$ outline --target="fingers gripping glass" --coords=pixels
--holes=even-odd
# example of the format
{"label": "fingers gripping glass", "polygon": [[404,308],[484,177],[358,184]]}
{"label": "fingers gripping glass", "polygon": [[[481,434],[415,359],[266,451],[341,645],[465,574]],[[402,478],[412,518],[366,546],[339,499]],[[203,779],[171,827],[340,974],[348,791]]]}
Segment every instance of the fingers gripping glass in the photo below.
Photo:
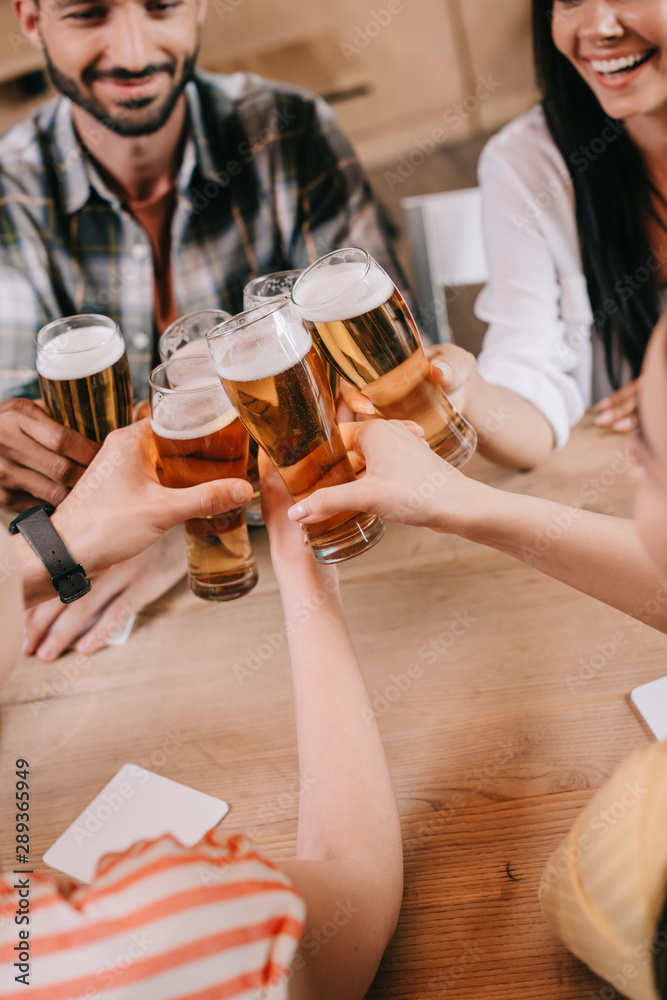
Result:
{"label": "fingers gripping glass", "polygon": [[[354,481],[355,477],[336,421],[334,401],[321,358],[289,300],[284,298],[244,312],[209,333],[209,347],[214,364],[227,393],[243,422],[278,469],[293,498],[297,502],[320,488]],[[349,511],[305,528],[315,559],[321,562],[337,562],[356,556],[379,541],[385,528],[376,515]]]}
{"label": "fingers gripping glass", "polygon": [[424,427],[426,441],[434,451],[453,465],[461,467],[474,453],[477,439],[475,431],[454,407],[430,374],[430,367],[416,325],[407,305],[387,274],[366,251],[354,247],[327,254],[306,270],[294,285],[292,299],[306,327],[323,353],[340,374],[370,398],[378,415],[387,419],[412,420]]}

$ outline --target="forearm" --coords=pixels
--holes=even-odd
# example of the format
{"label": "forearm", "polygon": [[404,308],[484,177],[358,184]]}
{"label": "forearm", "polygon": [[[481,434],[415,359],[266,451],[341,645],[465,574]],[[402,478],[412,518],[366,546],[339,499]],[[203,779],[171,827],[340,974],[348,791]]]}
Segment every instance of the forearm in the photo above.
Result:
{"label": "forearm", "polygon": [[379,867],[400,878],[402,859],[401,836],[394,794],[382,743],[343,614],[335,571],[309,561],[309,565],[292,566],[281,574],[281,590],[291,652],[299,755],[303,791],[300,797],[297,851],[298,858],[314,860],[358,859],[368,865],[368,871]]}
{"label": "forearm", "polygon": [[533,404],[510,389],[486,382],[476,371],[466,394],[464,415],[477,431],[480,451],[484,456],[498,465],[522,469],[532,468],[547,457],[553,451],[555,444],[553,429],[545,417]]}
{"label": "forearm", "polygon": [[[552,577],[656,628],[667,632],[667,592],[652,562],[642,547],[632,520],[599,514],[537,498],[507,493],[477,483],[475,502],[471,505],[458,533],[474,541],[487,545],[514,557]],[[451,515],[440,523],[451,525]]]}

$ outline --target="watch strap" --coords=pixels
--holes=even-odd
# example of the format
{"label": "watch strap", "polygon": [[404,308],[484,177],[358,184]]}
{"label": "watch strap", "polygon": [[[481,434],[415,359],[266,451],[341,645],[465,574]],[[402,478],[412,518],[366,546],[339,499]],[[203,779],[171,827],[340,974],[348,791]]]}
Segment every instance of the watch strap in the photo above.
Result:
{"label": "watch strap", "polygon": [[50,520],[50,515],[56,510],[52,505],[44,503],[31,508],[16,517],[9,526],[10,533],[15,534],[20,532],[44,564],[61,601],[66,604],[72,603],[90,591],[91,585],[81,564],[76,562]]}

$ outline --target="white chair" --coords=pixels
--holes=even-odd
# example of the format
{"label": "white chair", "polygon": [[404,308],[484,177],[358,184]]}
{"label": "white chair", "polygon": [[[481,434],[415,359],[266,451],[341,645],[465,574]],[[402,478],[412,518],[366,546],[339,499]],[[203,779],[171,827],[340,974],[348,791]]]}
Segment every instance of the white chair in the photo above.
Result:
{"label": "white chair", "polygon": [[481,222],[481,199],[479,187],[464,190],[405,198],[401,202],[413,259],[420,326],[433,342],[452,342],[452,333],[448,318],[446,289],[450,287],[482,284],[487,280],[488,272]]}

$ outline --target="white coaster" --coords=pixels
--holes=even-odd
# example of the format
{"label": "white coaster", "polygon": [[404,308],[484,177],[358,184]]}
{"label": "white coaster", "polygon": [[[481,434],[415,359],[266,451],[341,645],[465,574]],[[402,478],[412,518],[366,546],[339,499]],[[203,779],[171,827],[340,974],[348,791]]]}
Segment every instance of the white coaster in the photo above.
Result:
{"label": "white coaster", "polygon": [[139,840],[153,840],[169,832],[187,847],[193,846],[228,813],[229,805],[223,801],[135,765],[126,763],[85,810],[44,854],[44,861],[50,866],[83,882],[91,882],[99,861],[107,853],[124,851]]}
{"label": "white coaster", "polygon": [[632,691],[631,698],[637,709],[657,739],[661,741],[667,739],[667,677],[663,677],[638,687]]}

